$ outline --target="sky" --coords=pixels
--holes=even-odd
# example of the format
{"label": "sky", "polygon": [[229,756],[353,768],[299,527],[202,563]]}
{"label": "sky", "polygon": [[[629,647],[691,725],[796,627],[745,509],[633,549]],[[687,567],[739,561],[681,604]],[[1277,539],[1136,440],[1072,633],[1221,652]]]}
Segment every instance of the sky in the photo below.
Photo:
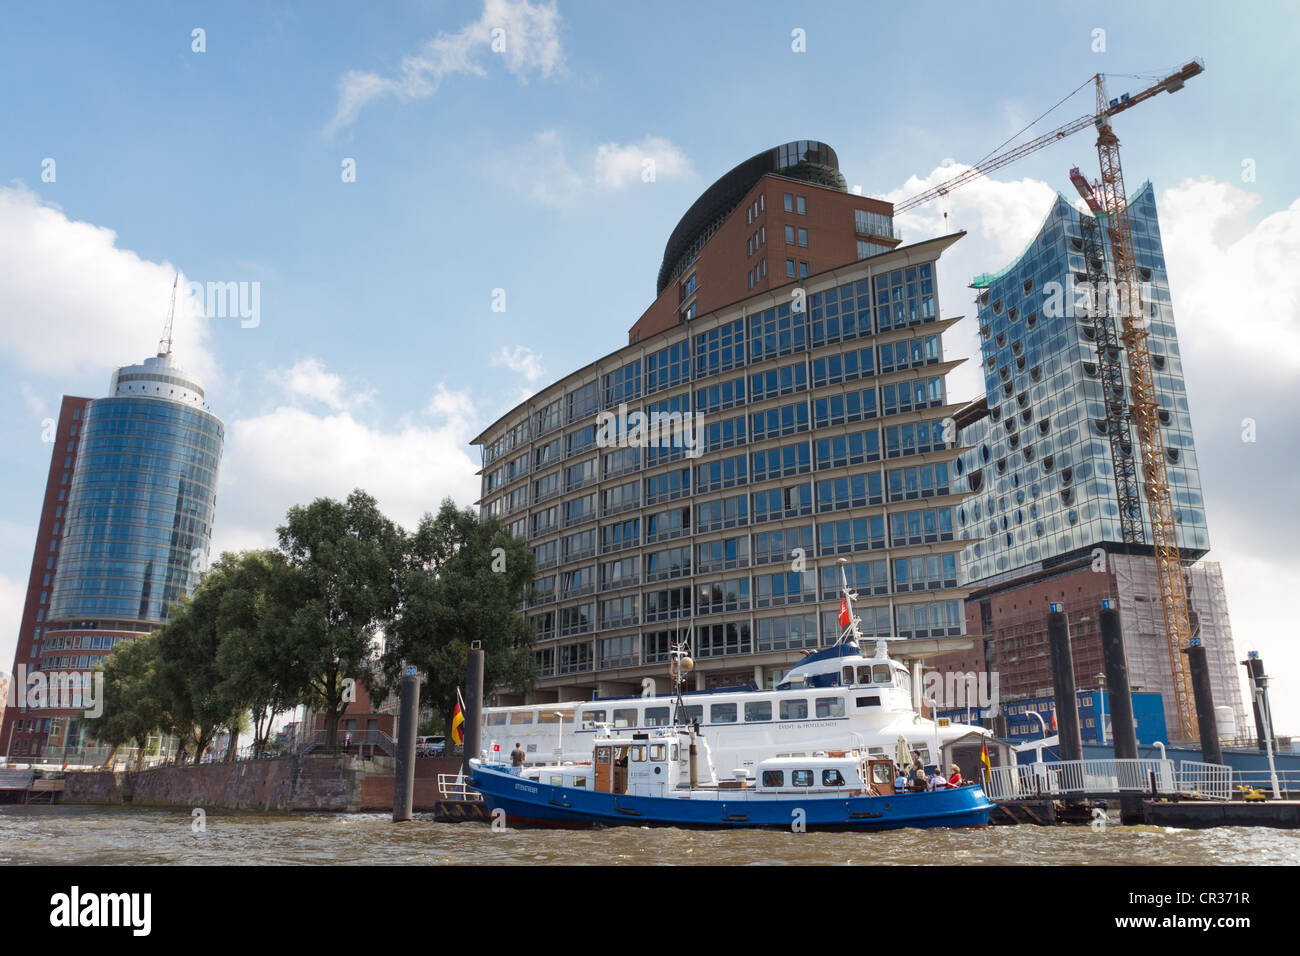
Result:
{"label": "sky", "polygon": [[[1296,474],[1300,464],[1300,189],[1292,172],[1299,149],[1293,52],[1300,43],[1300,11],[1281,2],[1226,10],[1212,3],[971,4],[753,3],[391,2],[380,5],[331,2],[8,6],[0,52],[0,232],[0,667],[11,661],[51,449],[42,436],[63,395],[104,396],[113,369],[155,353],[178,270],[188,291],[231,282],[245,293],[243,314],[227,314],[189,293],[177,304],[175,357],[205,381],[212,410],[227,423],[213,552],[269,545],[288,506],[365,487],[406,527],[448,496],[465,506],[477,499],[479,455],[468,440],[525,396],[618,347],[651,300],[664,242],[686,207],[717,177],[760,150],[802,137],[832,144],[848,183],[867,195],[900,201],[987,155],[1085,84],[1032,130],[1040,133],[1094,110],[1091,75],[1105,72],[1112,97],[1200,55],[1208,72],[1115,119],[1129,191],[1149,178],[1155,189],[1207,506],[1213,559],[1222,563],[1238,652],[1259,649],[1273,678],[1277,729],[1300,734],[1300,660],[1289,603],[1300,584]],[[940,262],[941,315],[969,317],[944,338],[948,355],[979,355],[969,279],[1018,257],[1076,164],[1096,176],[1094,140],[1086,131],[997,171],[896,222],[909,243],[954,228],[969,233]],[[982,388],[976,360],[949,377],[953,398],[974,398]]]}

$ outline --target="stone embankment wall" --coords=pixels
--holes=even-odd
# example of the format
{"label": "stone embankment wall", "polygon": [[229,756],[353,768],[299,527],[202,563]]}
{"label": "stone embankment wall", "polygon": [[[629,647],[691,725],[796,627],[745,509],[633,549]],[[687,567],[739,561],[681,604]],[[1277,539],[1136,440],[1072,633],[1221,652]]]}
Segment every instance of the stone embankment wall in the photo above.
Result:
{"label": "stone embankment wall", "polygon": [[[392,810],[395,760],[385,757],[366,760],[345,756],[313,755],[302,758],[288,758],[156,768],[137,772],[68,772],[60,803],[217,807],[234,810],[355,812]],[[438,799],[437,774],[457,772],[460,762],[454,758],[420,758],[416,766],[415,808],[431,810]]]}

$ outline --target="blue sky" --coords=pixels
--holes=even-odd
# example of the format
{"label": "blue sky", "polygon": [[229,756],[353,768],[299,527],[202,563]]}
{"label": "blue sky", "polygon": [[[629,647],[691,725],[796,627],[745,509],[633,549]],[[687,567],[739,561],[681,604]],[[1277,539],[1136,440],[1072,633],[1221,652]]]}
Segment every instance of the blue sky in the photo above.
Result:
{"label": "blue sky", "polygon": [[[1300,582],[1291,540],[1300,519],[1287,478],[1299,463],[1295,378],[1300,297],[1290,251],[1300,250],[1293,54],[1300,40],[1300,15],[1283,3],[1227,12],[1215,4],[904,4],[816,3],[618,4],[489,2],[63,5],[9,7],[0,39],[0,77],[11,92],[0,115],[0,321],[4,326],[0,404],[0,664],[8,666],[50,450],[40,431],[62,394],[103,395],[113,368],[151,354],[165,316],[173,268],[192,281],[259,283],[260,310],[255,328],[181,304],[177,356],[206,377],[213,408],[230,427],[217,516],[217,548],[264,545],[288,505],[363,483],[405,524],[449,494],[468,504],[478,489],[467,439],[529,391],[626,343],[626,330],[650,302],[664,242],[680,214],[713,179],[758,150],[796,138],[820,138],[836,148],[848,183],[897,200],[951,174],[940,163],[976,161],[1095,73],[1150,75],[1203,55],[1208,71],[1175,96],[1162,96],[1116,120],[1130,187],[1155,182],[1202,463],[1214,556],[1224,562],[1237,637],[1300,677],[1279,595]],[[1084,132],[951,197],[951,222],[971,233],[944,261],[941,305],[945,315],[970,314],[969,275],[1002,267],[1032,235],[1072,164],[1096,171],[1092,137]],[[1092,110],[1090,86],[1045,120],[1044,130]],[[899,223],[909,241],[941,228],[933,208]],[[971,367],[954,376],[954,395],[974,397],[979,377]],[[1258,421],[1258,443],[1240,442],[1242,418]],[[948,346],[975,355],[973,328]],[[656,181],[641,182],[640,160],[655,159]],[[504,23],[506,50],[492,50],[491,29]],[[1116,75],[1111,95],[1146,84]],[[490,311],[493,289],[506,290],[506,312]],[[807,52],[792,51],[793,30],[804,30]],[[356,182],[342,180],[344,161],[355,160]],[[205,52],[192,50],[194,29],[204,30]],[[1300,729],[1300,710],[1278,711]]]}

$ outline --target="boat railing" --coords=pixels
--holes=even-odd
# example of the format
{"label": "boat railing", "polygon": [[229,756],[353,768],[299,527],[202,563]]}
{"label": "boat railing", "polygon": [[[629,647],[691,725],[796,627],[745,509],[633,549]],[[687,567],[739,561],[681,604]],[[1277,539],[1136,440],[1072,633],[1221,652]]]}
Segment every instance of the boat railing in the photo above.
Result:
{"label": "boat railing", "polygon": [[482,802],[482,796],[478,791],[469,786],[463,774],[449,774],[443,773],[438,775],[438,787],[444,798],[451,800],[474,802]]}

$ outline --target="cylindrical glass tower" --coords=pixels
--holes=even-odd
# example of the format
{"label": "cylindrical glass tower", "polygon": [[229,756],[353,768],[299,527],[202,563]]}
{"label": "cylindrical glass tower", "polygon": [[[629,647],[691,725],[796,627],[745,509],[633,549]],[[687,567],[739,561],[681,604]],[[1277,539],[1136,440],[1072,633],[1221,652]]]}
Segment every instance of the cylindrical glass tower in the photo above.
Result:
{"label": "cylindrical glass tower", "polygon": [[115,372],[109,397],[89,403],[69,494],[58,568],[53,587],[47,632],[146,632],[167,621],[170,607],[191,591],[209,557],[224,426],[206,407],[201,383],[181,369],[168,352]]}

